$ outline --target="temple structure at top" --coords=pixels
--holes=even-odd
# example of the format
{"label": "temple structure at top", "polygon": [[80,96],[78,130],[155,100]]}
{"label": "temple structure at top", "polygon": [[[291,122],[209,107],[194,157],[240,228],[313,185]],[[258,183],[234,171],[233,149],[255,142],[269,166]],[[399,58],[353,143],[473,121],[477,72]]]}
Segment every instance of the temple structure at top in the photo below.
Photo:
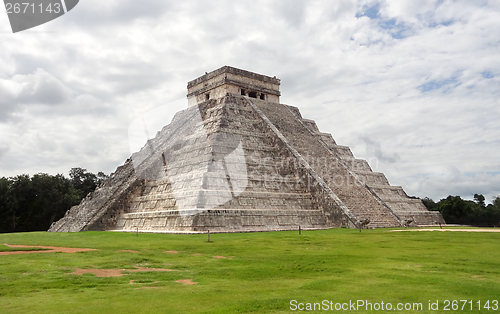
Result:
{"label": "temple structure at top", "polygon": [[199,77],[189,82],[187,86],[188,90],[188,107],[199,104],[208,100],[221,98],[228,94],[246,96],[274,103],[279,103],[280,91],[279,92],[280,80],[275,77],[271,77],[228,66],[223,67]]}

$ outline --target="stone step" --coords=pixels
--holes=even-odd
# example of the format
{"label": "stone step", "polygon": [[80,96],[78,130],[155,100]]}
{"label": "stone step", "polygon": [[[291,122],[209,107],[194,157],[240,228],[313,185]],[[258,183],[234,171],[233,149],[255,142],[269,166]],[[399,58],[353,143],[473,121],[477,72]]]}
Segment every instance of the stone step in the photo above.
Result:
{"label": "stone step", "polygon": [[[357,181],[344,166],[339,164],[335,169],[336,173],[344,178],[350,178],[351,184],[337,184],[332,180],[325,180],[329,187],[346,206],[350,211],[358,220],[367,219],[371,221],[380,221],[384,223],[386,227],[396,226],[400,225],[397,219],[390,213],[386,207],[379,203],[368,190],[362,186],[355,184]],[[251,100],[274,125],[283,136],[285,136],[289,143],[301,156],[311,155],[318,157],[330,158],[331,154],[330,150],[322,145],[314,135],[301,123],[295,117],[285,106],[279,105],[275,105],[271,106],[265,102],[257,100]],[[311,165],[316,173],[322,173],[327,172],[319,165]],[[338,147],[347,153],[348,148]]]}
{"label": "stone step", "polygon": [[257,209],[251,210],[230,209],[201,211],[196,209],[191,210],[177,211],[169,211],[149,213],[132,213],[122,215],[116,226],[117,230],[128,230],[132,231],[141,230],[159,230],[188,231],[205,231],[209,230],[214,232],[231,229],[238,230],[290,230],[291,227],[298,229],[299,225],[303,228],[308,229],[324,228],[326,221],[323,212],[319,210],[261,210]]}

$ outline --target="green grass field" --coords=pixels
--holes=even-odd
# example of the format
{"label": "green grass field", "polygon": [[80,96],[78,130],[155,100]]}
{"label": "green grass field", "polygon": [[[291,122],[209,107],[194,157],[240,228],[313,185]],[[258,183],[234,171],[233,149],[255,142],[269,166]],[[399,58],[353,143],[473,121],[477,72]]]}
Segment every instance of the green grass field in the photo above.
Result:
{"label": "green grass field", "polygon": [[[292,312],[290,301],[295,300],[306,308],[307,303],[319,303],[328,300],[336,313],[334,306],[359,300],[388,305],[422,303],[423,310],[393,310],[392,313],[429,313],[472,312],[479,312],[477,301],[481,301],[481,313],[500,313],[493,300],[500,300],[500,233],[436,232],[390,232],[386,229],[368,230],[332,229],[319,231],[291,232],[279,232],[228,234],[211,234],[212,242],[208,243],[205,235],[141,234],[104,232],[54,233],[37,232],[0,235],[0,243],[100,249],[96,251],[73,253],[40,253],[13,255],[0,255],[0,313],[274,313],[313,312],[296,310]],[[75,268],[132,269],[140,267],[176,269],[172,272],[132,272],[120,277],[97,277],[93,274],[69,275]],[[461,309],[463,301],[454,312],[450,301],[449,311],[444,310],[445,300],[473,300]],[[197,285],[185,285],[175,281],[191,278]],[[439,301],[439,310],[428,310],[429,302]],[[360,307],[354,313],[381,312]],[[124,252],[119,250],[133,250],[138,252]]]}

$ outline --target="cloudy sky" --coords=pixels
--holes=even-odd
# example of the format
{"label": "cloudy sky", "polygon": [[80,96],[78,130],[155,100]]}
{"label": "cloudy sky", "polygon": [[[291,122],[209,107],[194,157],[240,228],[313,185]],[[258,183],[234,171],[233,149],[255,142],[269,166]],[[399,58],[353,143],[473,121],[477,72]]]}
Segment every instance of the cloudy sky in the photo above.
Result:
{"label": "cloudy sky", "polygon": [[206,72],[228,65],[281,78],[281,102],[299,107],[304,117],[316,120],[321,131],[331,133],[338,144],[350,146],[356,157],[368,160],[374,171],[384,172],[392,185],[402,185],[408,194],[437,200],[451,194],[471,199],[474,193],[483,193],[490,202],[500,191],[500,1],[440,0],[321,1],[309,0],[242,0],[182,1],[82,0],[75,8],[60,18],[28,31],[12,34],[6,12],[0,13],[0,176],[13,176],[24,173],[67,173],[71,167],[83,167],[92,172],[112,172],[131,155],[127,129],[135,119],[157,107],[167,108],[164,124],[168,124],[175,112],[186,107],[186,83]]}

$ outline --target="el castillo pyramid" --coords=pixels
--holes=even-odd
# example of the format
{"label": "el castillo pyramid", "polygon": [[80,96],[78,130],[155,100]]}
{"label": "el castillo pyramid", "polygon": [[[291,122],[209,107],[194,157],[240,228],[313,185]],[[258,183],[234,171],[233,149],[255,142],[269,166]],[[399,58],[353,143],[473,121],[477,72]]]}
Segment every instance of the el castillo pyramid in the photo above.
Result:
{"label": "el castillo pyramid", "polygon": [[401,187],[390,185],[383,173],[373,172],[365,160],[355,158],[348,147],[337,145],[330,134],[320,132],[314,121],[303,118],[298,108],[280,103],[279,79],[225,66],[188,82],[188,108],[180,112],[138,152],[134,154],[103,183],[77,206],[72,207],[63,218],[53,224],[49,230],[55,232],[72,232],[90,230],[106,230],[150,232],[228,232],[284,230],[332,228],[336,227],[369,228],[431,225],[445,223],[439,212],[429,212],[419,199],[409,198]]}

